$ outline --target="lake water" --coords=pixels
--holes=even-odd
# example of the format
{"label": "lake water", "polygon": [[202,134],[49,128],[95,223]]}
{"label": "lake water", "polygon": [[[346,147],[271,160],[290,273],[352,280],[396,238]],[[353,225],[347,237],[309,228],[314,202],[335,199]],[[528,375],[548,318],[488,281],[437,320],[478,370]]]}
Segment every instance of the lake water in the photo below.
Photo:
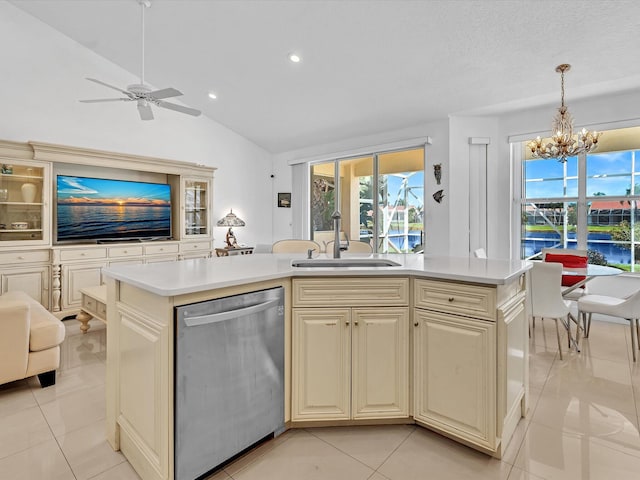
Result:
{"label": "lake water", "polygon": [[168,237],[170,233],[170,222],[171,214],[169,206],[135,206],[73,205],[57,205],[57,241],[67,240],[117,238],[158,237]]}
{"label": "lake water", "polygon": [[[390,230],[388,234],[392,244],[400,250],[411,252],[414,247],[422,244],[422,231],[419,230],[415,231],[409,231],[407,237],[406,243],[403,231],[399,230]],[[361,231],[360,236],[360,241],[369,241],[372,236],[365,231]]]}
{"label": "lake water", "polygon": [[[594,250],[603,254],[609,263],[622,264],[631,264],[631,251],[611,242],[611,235],[607,233],[589,233],[587,247],[590,250]],[[530,257],[543,248],[550,248],[555,246],[561,242],[560,236],[553,232],[527,232],[523,244],[526,257]],[[575,233],[569,233],[568,248],[577,248],[577,242]]]}

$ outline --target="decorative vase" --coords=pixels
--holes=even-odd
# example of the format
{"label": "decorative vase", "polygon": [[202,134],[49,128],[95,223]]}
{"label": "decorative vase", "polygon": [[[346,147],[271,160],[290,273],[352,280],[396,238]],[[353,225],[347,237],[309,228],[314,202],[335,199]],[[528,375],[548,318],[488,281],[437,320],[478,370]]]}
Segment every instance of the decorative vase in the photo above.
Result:
{"label": "decorative vase", "polygon": [[36,196],[36,192],[37,188],[35,184],[31,183],[24,183],[21,187],[21,191],[24,203],[33,203]]}

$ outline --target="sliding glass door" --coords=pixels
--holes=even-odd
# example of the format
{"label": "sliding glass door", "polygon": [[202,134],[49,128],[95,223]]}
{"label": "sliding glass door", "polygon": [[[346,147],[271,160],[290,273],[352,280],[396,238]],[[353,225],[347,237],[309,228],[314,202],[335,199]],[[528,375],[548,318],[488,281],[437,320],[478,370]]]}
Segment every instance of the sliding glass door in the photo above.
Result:
{"label": "sliding glass door", "polygon": [[424,147],[414,149],[373,154],[364,156],[334,160],[311,165],[310,178],[310,214],[311,238],[321,244],[334,239],[334,224],[331,217],[336,208],[341,214],[341,240],[368,242],[376,253],[401,253],[422,252],[424,243]]}

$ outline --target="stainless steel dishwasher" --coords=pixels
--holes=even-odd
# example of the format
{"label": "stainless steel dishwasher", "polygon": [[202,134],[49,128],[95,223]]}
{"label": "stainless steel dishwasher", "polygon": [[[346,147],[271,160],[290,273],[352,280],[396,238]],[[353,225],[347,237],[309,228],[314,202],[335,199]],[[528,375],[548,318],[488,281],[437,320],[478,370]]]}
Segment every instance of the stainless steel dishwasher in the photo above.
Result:
{"label": "stainless steel dishwasher", "polygon": [[277,435],[284,430],[284,290],[280,287],[180,307],[176,307],[175,366],[175,480],[192,480],[200,477],[243,450],[271,434]]}

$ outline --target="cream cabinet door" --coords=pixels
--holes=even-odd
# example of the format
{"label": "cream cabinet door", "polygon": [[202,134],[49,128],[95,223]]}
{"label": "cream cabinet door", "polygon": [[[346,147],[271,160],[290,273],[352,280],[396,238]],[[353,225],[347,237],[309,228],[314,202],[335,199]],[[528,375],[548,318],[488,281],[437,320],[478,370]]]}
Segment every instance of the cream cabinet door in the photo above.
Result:
{"label": "cream cabinet door", "polygon": [[63,291],[62,298],[62,307],[63,309],[81,306],[82,296],[80,292],[80,288],[100,285],[102,280],[101,271],[106,263],[90,263],[86,264],[71,264],[62,266],[62,287]]}
{"label": "cream cabinet door", "polygon": [[49,308],[49,266],[35,266],[28,268],[10,268],[3,270],[0,276],[1,289],[3,294],[10,291],[23,291],[37,301],[46,308]]}
{"label": "cream cabinet door", "polygon": [[451,435],[492,450],[496,449],[496,325],[492,322],[472,319],[454,315],[415,309],[414,322],[415,359],[414,364],[415,419]]}
{"label": "cream cabinet door", "polygon": [[350,308],[309,308],[307,309],[293,309],[292,344],[292,421],[343,419],[350,419],[351,361]]}
{"label": "cream cabinet door", "polygon": [[409,417],[409,315],[407,307],[387,307],[385,308],[352,308],[352,406],[354,419],[367,418],[390,418]]}

